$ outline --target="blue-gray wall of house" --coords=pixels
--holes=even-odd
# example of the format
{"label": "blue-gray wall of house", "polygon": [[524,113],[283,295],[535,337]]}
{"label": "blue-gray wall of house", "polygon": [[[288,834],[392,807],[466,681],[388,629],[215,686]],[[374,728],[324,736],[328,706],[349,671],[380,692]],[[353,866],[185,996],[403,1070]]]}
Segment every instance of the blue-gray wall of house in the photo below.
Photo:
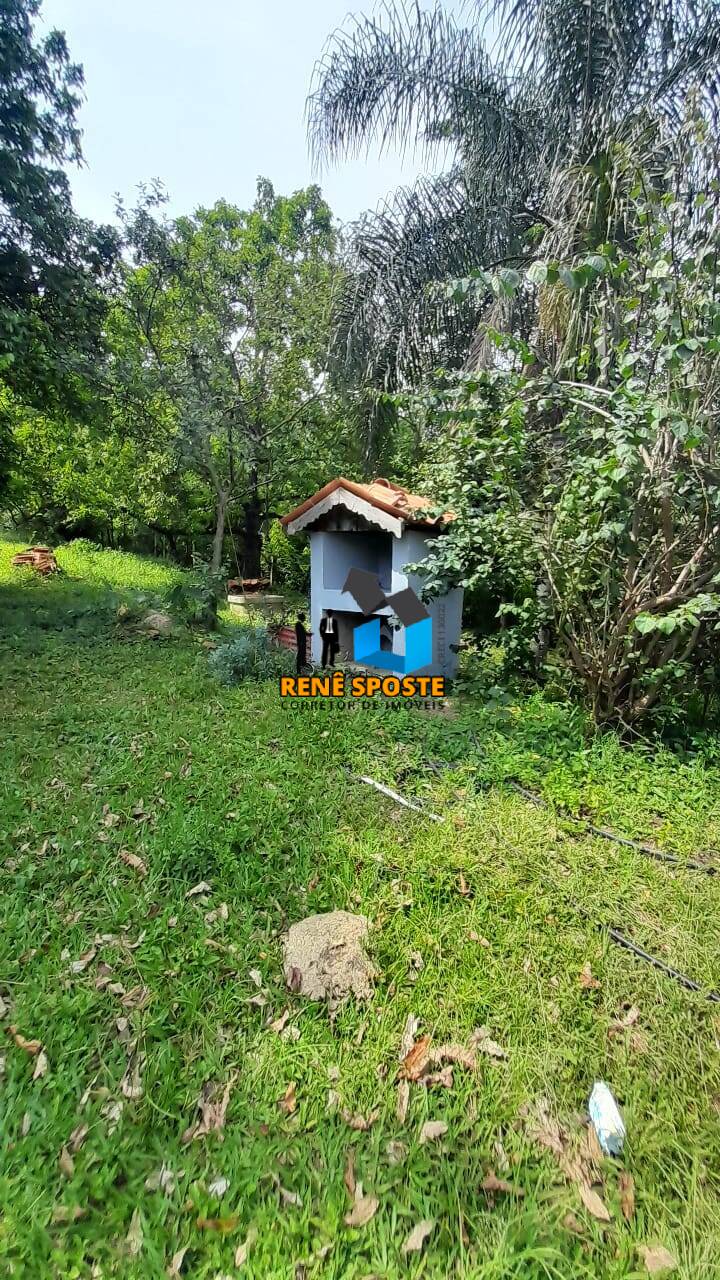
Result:
{"label": "blue-gray wall of house", "polygon": [[[311,624],[313,661],[320,663],[322,647],[319,626],[324,610],[329,609],[338,614],[356,615],[352,618],[341,619],[340,635],[341,645],[352,657],[349,622],[360,621],[362,615],[353,598],[341,588],[351,567],[363,568],[377,573],[385,592],[396,592],[410,585],[420,595],[423,582],[422,575],[405,573],[408,564],[421,562],[425,557],[430,539],[419,530],[406,530],[401,538],[381,533],[310,531],[311,565]],[[428,608],[433,621],[433,663],[417,674],[440,674],[452,679],[457,669],[457,655],[450,646],[459,646],[462,623],[463,591],[457,589],[428,603]],[[393,652],[404,653],[404,629],[393,632]],[[377,611],[378,615],[391,616],[392,610],[386,607]]]}

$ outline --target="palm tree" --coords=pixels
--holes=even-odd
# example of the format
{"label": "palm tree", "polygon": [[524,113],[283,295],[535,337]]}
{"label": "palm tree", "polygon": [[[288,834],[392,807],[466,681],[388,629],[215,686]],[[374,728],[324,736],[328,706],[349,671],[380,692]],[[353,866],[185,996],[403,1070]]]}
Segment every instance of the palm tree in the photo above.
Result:
{"label": "palm tree", "polygon": [[308,105],[309,134],[315,158],[322,164],[393,143],[417,149],[427,161],[446,160],[447,170],[396,192],[379,211],[365,214],[350,230],[347,282],[339,305],[334,357],[336,371],[351,385],[391,390],[438,365],[461,365],[472,348],[478,356],[477,325],[488,298],[461,307],[432,285],[480,267],[519,263],[537,256],[537,240],[560,253],[605,239],[622,202],[613,143],[618,137],[647,148],[657,160],[679,125],[688,93],[695,92],[713,124],[720,93],[720,0],[478,0],[468,8],[464,27],[439,5],[430,11],[397,0],[378,17],[355,18],[332,35],[317,66]]}

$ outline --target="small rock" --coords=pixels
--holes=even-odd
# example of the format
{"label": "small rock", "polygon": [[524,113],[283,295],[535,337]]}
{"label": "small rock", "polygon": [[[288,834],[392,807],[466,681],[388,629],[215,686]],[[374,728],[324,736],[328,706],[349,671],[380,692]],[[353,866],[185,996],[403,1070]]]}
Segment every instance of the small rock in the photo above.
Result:
{"label": "small rock", "polygon": [[360,999],[368,999],[372,993],[375,971],[364,950],[369,924],[366,917],[339,910],[308,917],[292,926],[283,941],[285,978],[290,989],[313,1000],[327,999],[336,1002],[351,994]]}
{"label": "small rock", "polygon": [[159,611],[150,611],[141,621],[138,625],[138,629],[150,635],[169,634],[174,629],[174,623],[173,619],[169,614]]}

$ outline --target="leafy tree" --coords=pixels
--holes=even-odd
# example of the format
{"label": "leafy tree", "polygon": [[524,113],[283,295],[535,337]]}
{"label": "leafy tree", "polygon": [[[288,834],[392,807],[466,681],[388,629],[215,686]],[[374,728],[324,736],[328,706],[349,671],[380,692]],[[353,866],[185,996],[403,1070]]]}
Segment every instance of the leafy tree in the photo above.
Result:
{"label": "leafy tree", "polygon": [[[580,238],[588,249],[620,233],[625,206],[617,202],[609,156],[615,141],[657,122],[672,137],[685,95],[697,90],[709,119],[715,119],[720,61],[720,6],[717,0],[624,0],[608,5],[576,0],[478,0],[464,27],[440,6],[428,12],[418,4],[390,6],[380,17],[353,19],[333,35],[317,68],[309,105],[310,137],[317,157],[327,161],[392,141],[417,146],[428,159],[449,158],[447,171],[397,192],[383,209],[360,220],[351,239],[347,283],[340,300],[336,355],[337,373],[354,385],[386,388],[411,383],[440,364],[458,367],[466,360],[479,316],[492,328],[518,324],[517,299],[478,289],[459,300],[427,287],[450,276],[465,276],[476,267],[512,269],[532,260],[537,236],[553,236],[552,254],[559,257]],[[490,53],[482,41],[488,19],[501,34]],[[489,354],[481,331],[470,358],[475,365]]]}
{"label": "leafy tree", "polygon": [[12,464],[4,505],[18,525],[32,528],[41,538],[86,537],[115,545],[131,543],[152,550],[158,545],[187,560],[194,537],[202,539],[212,496],[193,471],[177,466],[170,429],[142,437],[117,415],[98,413],[81,422],[63,414],[47,415],[14,402],[8,412],[12,434]]}
{"label": "leafy tree", "polygon": [[154,435],[160,418],[163,432],[169,427],[178,464],[194,470],[211,492],[215,509],[212,566],[220,567],[227,524],[242,536],[242,574],[253,577],[260,575],[263,530],[279,504],[323,477],[332,448],[339,443],[340,418],[323,382],[334,287],[337,281],[336,238],[329,210],[316,187],[278,198],[268,180],[260,179],[254,208],[245,212],[221,200],[212,208],[169,223],[161,214],[162,196],[155,191],[134,213],[122,213],[126,242],[133,259],[111,325],[115,349],[115,396],[118,406],[140,405],[140,429]]}
{"label": "leafy tree", "polygon": [[[637,169],[628,193],[623,238],[562,260],[538,259],[523,276],[487,279],[486,285],[535,299],[550,292],[566,322],[581,296],[579,345],[569,358],[547,363],[538,347],[495,331],[505,368],[461,375],[424,399],[443,459],[435,474],[441,500],[452,505],[458,517],[428,565],[430,591],[456,581],[490,586],[502,600],[500,616],[512,620],[515,654],[541,656],[549,638],[558,643],[585,689],[597,721],[633,728],[681,691],[686,705],[691,691],[717,686],[716,638],[720,625],[720,471],[717,465],[717,403],[720,390],[720,287],[718,275],[720,189],[716,180],[717,142],[699,117],[682,125],[670,167],[660,174]],[[706,188],[698,190],[698,173],[706,175]]]}
{"label": "leafy tree", "polygon": [[74,214],[64,164],[80,161],[80,133],[75,119],[82,92],[82,69],[70,59],[64,35],[54,30],[42,39],[36,39],[32,24],[40,8],[39,0],[5,0],[0,8],[0,375],[18,398],[45,409],[60,405],[82,414],[89,400],[85,377],[100,349],[104,302],[102,286],[113,264],[117,248],[116,234],[108,227],[96,227]]}

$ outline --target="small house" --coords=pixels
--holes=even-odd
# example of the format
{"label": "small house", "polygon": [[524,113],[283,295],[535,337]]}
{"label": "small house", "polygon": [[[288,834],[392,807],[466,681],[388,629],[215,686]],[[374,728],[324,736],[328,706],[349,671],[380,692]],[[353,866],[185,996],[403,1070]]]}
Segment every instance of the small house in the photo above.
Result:
{"label": "small house", "polygon": [[[422,575],[408,571],[408,565],[420,565],[434,539],[442,536],[452,514],[432,518],[427,512],[430,501],[384,479],[362,485],[337,476],[280,521],[289,535],[305,530],[309,534],[311,553],[311,604],[312,658],[319,663],[321,654],[319,626],[324,611],[330,608],[337,619],[341,659],[353,660],[353,632],[357,626],[378,619],[380,649],[394,655],[405,655],[405,628],[390,603],[382,602],[382,596],[396,596],[410,588],[420,595],[423,583]],[[451,678],[455,674],[462,619],[463,589],[456,589],[427,603],[426,608],[432,622],[432,663],[421,668],[416,674],[437,674]],[[378,580],[380,603],[368,615],[346,585],[353,569]]]}

